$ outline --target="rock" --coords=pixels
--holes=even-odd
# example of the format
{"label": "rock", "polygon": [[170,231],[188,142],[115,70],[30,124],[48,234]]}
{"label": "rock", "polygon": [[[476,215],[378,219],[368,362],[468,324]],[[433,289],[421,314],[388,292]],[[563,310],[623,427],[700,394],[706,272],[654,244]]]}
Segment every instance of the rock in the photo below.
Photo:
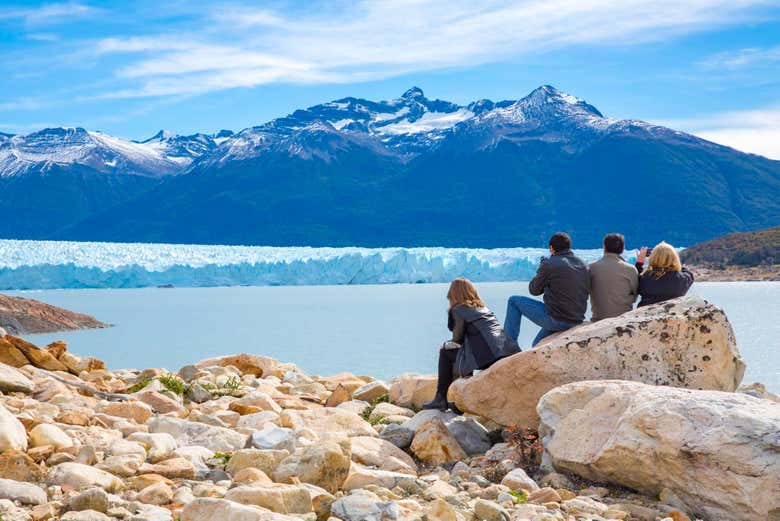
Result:
{"label": "rock", "polygon": [[246,428],[256,430],[262,429],[267,423],[277,423],[280,415],[272,411],[263,411],[256,413],[245,415],[240,417],[236,426],[238,428]]}
{"label": "rock", "polygon": [[384,428],[380,434],[380,438],[391,443],[400,449],[405,449],[409,447],[414,437],[415,431],[396,424],[389,424]]}
{"label": "rock", "polygon": [[426,505],[426,513],[429,519],[439,521],[461,521],[454,507],[442,499],[437,499]]}
{"label": "rock", "polygon": [[768,400],[758,399],[739,393],[688,390],[622,381],[594,381],[568,384],[547,393],[539,403],[542,441],[553,465],[560,470],[572,472],[594,481],[617,483],[656,497],[664,489],[681,499],[695,515],[708,519],[752,520],[769,518],[780,511],[780,423],[780,407]]}
{"label": "rock", "polygon": [[390,380],[389,391],[389,398],[391,403],[405,408],[420,409],[423,404],[433,399],[436,393],[437,377],[432,375],[406,374]]}
{"label": "rock", "polygon": [[143,503],[157,505],[164,505],[170,503],[173,499],[173,490],[165,483],[159,482],[150,485],[141,490],[137,496],[137,500]]}
{"label": "rock", "polygon": [[289,454],[287,451],[273,450],[249,449],[242,449],[234,453],[231,457],[226,467],[226,471],[230,474],[233,475],[246,468],[256,468],[270,475]]}
{"label": "rock", "polygon": [[257,377],[262,377],[274,375],[281,377],[284,373],[284,365],[271,358],[257,355],[243,353],[243,354],[221,356],[214,358],[202,360],[195,364],[196,368],[201,369],[213,366],[218,366],[223,367],[232,366],[239,370],[242,374],[250,374]]}
{"label": "rock", "polygon": [[102,488],[91,488],[71,497],[67,503],[67,509],[74,511],[92,510],[106,514],[110,506],[109,496]]}
{"label": "rock", "polygon": [[283,460],[272,474],[274,481],[281,483],[287,483],[296,477],[302,481],[322,488],[331,493],[338,491],[348,475],[350,468],[350,444],[348,440],[322,441],[306,447],[300,448],[293,454]]}
{"label": "rock", "polygon": [[366,466],[371,466],[385,471],[398,472],[417,476],[417,466],[412,458],[406,453],[394,445],[380,438],[368,437],[353,437],[351,440],[351,447],[352,461],[359,463]]}
{"label": "rock", "polygon": [[0,338],[2,338],[6,336],[7,334],[6,330],[4,328],[0,327]]}
{"label": "rock", "polygon": [[437,418],[441,420],[449,432],[457,439],[459,444],[468,455],[472,455],[483,454],[493,446],[490,441],[487,429],[474,419],[469,417],[455,415],[453,412],[443,412],[436,410],[422,410],[400,426],[416,432],[420,427],[432,419]]}
{"label": "rock", "polygon": [[723,311],[698,297],[689,296],[637,309],[617,317],[581,325],[547,339],[535,347],[502,360],[471,378],[457,380],[450,389],[450,395],[461,410],[486,417],[502,425],[516,424],[534,428],[540,422],[535,408],[538,399],[549,390],[569,382],[610,379],[631,380],[652,384],[697,389],[734,391],[741,381],[745,367],[737,349],[732,328]]}
{"label": "rock", "polygon": [[196,445],[205,447],[213,451],[226,452],[231,452],[245,447],[247,442],[247,436],[227,428],[218,427],[169,417],[158,416],[148,421],[149,433],[169,433],[180,446]]}
{"label": "rock", "polygon": [[[51,333],[61,331],[107,327],[107,325],[88,315],[73,312],[32,299],[0,295],[0,322],[6,326],[11,334],[22,334]],[[0,337],[7,335],[4,328]]]}
{"label": "rock", "polygon": [[36,462],[33,458],[21,451],[11,449],[0,454],[0,478],[3,478],[18,481],[38,481],[43,478],[44,474],[43,470]]}
{"label": "rock", "polygon": [[259,391],[253,391],[245,396],[235,401],[231,405],[236,404],[242,406],[259,408],[257,410],[251,412],[272,411],[279,414],[282,410],[278,403],[266,393]]}
{"label": "rock", "polygon": [[501,484],[518,491],[523,490],[529,493],[538,490],[539,488],[535,481],[528,476],[522,468],[516,468],[511,471],[502,479]]}
{"label": "rock", "polygon": [[334,501],[331,508],[331,513],[339,519],[346,521],[385,521],[396,520],[400,518],[400,510],[397,504],[392,501],[382,501],[375,495],[365,491],[356,491],[351,494]]}
{"label": "rock", "polygon": [[136,442],[140,444],[146,449],[147,457],[152,463],[167,459],[172,456],[178,445],[175,439],[171,434],[164,432],[158,433],[133,433],[128,437],[128,441]]}
{"label": "rock", "polygon": [[501,506],[496,503],[482,499],[478,499],[474,506],[474,511],[480,521],[509,521],[510,518],[508,512]]}
{"label": "rock", "polygon": [[337,408],[322,408],[310,410],[284,410],[280,416],[280,422],[281,426],[297,430],[307,428],[312,430],[321,436],[377,436],[376,432],[371,425],[356,414]]}
{"label": "rock", "polygon": [[554,489],[550,487],[543,487],[529,492],[527,499],[527,503],[543,504],[551,502],[556,502],[560,503],[562,499],[559,493]]}
{"label": "rock", "polygon": [[145,390],[132,395],[141,402],[146,404],[152,408],[153,412],[161,414],[174,413],[180,417],[186,415],[187,410],[176,400],[159,392],[152,390]]}
{"label": "rock", "polygon": [[770,400],[776,403],[780,403],[780,395],[769,392],[763,384],[755,382],[754,383],[740,386],[737,391],[759,398]]}
{"label": "rock", "polygon": [[11,367],[18,368],[30,363],[26,356],[9,341],[7,336],[5,337],[0,337],[0,363],[3,363]]}
{"label": "rock", "polygon": [[365,489],[372,485],[392,489],[399,487],[404,490],[411,493],[420,491],[422,487],[418,483],[416,477],[409,474],[368,468],[361,465],[353,463],[349,473],[341,488],[346,491],[358,489]]}
{"label": "rock", "polygon": [[46,484],[50,486],[54,485],[67,486],[78,489],[96,486],[110,492],[121,490],[124,487],[122,481],[115,476],[99,469],[78,463],[68,462],[55,466],[49,473],[46,480]]}
{"label": "rock", "polygon": [[362,416],[372,407],[368,402],[357,400],[350,400],[340,404],[336,408],[343,410]]}
{"label": "rock", "polygon": [[352,394],[352,398],[356,400],[360,400],[368,402],[371,402],[389,393],[389,388],[384,382],[377,380],[366,384],[355,390]]}
{"label": "rock", "polygon": [[339,383],[331,393],[326,401],[325,406],[328,407],[336,407],[342,403],[349,401],[351,397],[350,391],[343,385]]}
{"label": "rock", "polygon": [[92,510],[85,510],[81,511],[73,511],[65,513],[60,519],[60,521],[113,521],[114,518],[108,516],[104,513]]}
{"label": "rock", "polygon": [[197,476],[197,471],[193,463],[187,459],[180,457],[173,458],[161,461],[155,464],[143,464],[138,471],[141,473],[152,473],[160,475],[170,479],[195,479]]}
{"label": "rock", "polygon": [[102,412],[108,415],[130,419],[139,424],[144,424],[153,414],[152,408],[147,404],[140,401],[127,401],[123,402],[110,402],[102,406]]}
{"label": "rock", "polygon": [[6,499],[28,505],[37,505],[46,503],[47,499],[46,493],[39,487],[30,483],[26,483],[8,479],[0,479],[0,499]]}
{"label": "rock", "polygon": [[49,445],[53,446],[56,451],[59,451],[73,447],[73,441],[64,431],[55,425],[51,424],[39,424],[30,431],[29,440],[32,447],[39,447]]}
{"label": "rock", "polygon": [[8,393],[9,392],[18,392],[31,393],[34,391],[35,387],[32,381],[15,368],[4,363],[0,363],[0,391]]}
{"label": "rock", "polygon": [[181,512],[180,521],[275,521],[298,521],[296,518],[284,515],[223,499],[203,498],[198,498],[185,505]]}
{"label": "rock", "polygon": [[379,420],[385,418],[397,416],[406,417],[414,417],[414,412],[409,409],[405,408],[386,402],[381,402],[374,407],[369,417],[372,420]]}
{"label": "rock", "polygon": [[253,447],[260,449],[265,449],[286,450],[290,452],[294,451],[296,447],[296,438],[295,433],[292,429],[284,428],[268,424],[260,430],[255,431],[251,436],[250,441]]}
{"label": "rock", "polygon": [[0,451],[13,450],[26,451],[28,446],[27,435],[25,428],[19,420],[0,403]]}
{"label": "rock", "polygon": [[448,430],[440,418],[434,417],[420,427],[417,431],[411,445],[411,451],[422,461],[430,465],[442,465],[466,459],[467,455],[460,446],[457,441]]}
{"label": "rock", "polygon": [[225,499],[248,505],[256,505],[281,514],[303,514],[312,512],[313,508],[311,496],[307,490],[301,487],[293,485],[274,485],[268,486],[240,486],[232,489],[225,495]]}
{"label": "rock", "polygon": [[22,339],[10,335],[5,338],[27,358],[32,365],[39,368],[51,371],[62,371],[67,372],[68,368],[53,356],[47,350],[39,348],[33,344]]}

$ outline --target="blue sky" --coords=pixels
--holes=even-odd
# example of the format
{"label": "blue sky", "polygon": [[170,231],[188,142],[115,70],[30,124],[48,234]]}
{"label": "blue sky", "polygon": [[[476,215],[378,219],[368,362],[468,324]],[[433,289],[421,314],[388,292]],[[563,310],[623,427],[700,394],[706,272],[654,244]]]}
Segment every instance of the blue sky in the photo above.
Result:
{"label": "blue sky", "polygon": [[391,99],[416,84],[430,97],[465,103],[480,98],[517,99],[541,84],[550,84],[592,103],[606,115],[619,118],[636,118],[672,126],[740,149],[780,159],[780,2],[751,0],[554,0],[486,1],[443,0],[248,2],[134,1],[0,2],[0,132],[26,133],[48,126],[81,126],[132,139],[143,139],[164,128],[177,133],[214,132],[223,128],[239,130],[307,106],[346,96]]}

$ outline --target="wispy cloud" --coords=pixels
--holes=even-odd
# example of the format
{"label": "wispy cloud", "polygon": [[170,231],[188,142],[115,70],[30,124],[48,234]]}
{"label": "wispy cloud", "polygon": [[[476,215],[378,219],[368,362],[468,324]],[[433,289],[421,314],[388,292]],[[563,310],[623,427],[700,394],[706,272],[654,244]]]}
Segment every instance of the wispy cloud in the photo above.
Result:
{"label": "wispy cloud", "polygon": [[656,41],[682,34],[753,20],[769,2],[762,0],[659,0],[651,3],[644,0],[542,0],[473,2],[465,0],[400,0],[393,2],[363,0],[319,5],[314,14],[284,12],[230,4],[204,16],[199,29],[172,29],[140,38],[120,35],[89,44],[97,56],[123,54],[123,65],[112,71],[120,87],[98,97],[138,97],[188,94],[275,83],[336,83],[383,79],[408,73],[474,66],[572,45],[629,45]]}
{"label": "wispy cloud", "polygon": [[762,48],[758,47],[746,48],[736,50],[717,53],[701,61],[698,65],[709,70],[716,70],[720,69],[733,70],[741,69],[754,66],[771,65],[776,65],[780,64],[780,45],[769,47]]}
{"label": "wispy cloud", "polygon": [[695,118],[663,121],[664,125],[689,132],[708,140],[747,152],[762,155],[773,159],[780,160],[780,104],[758,109],[730,111]]}
{"label": "wispy cloud", "polygon": [[50,3],[35,7],[11,6],[0,8],[0,21],[5,20],[9,21],[19,20],[23,22],[25,26],[34,27],[48,25],[53,25],[59,23],[72,21],[74,18],[78,18],[97,13],[101,10],[88,5],[76,2],[68,2],[66,3]]}

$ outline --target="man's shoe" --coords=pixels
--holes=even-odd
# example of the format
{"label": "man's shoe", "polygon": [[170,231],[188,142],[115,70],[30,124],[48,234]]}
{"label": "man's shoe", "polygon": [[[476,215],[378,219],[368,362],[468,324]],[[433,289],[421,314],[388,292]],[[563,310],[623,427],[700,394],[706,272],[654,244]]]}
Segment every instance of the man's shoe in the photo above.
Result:
{"label": "man's shoe", "polygon": [[448,404],[445,397],[439,394],[437,394],[433,400],[422,405],[422,409],[427,410],[437,410],[444,411],[448,408]]}
{"label": "man's shoe", "polygon": [[459,409],[454,402],[448,402],[448,407],[451,411],[453,413],[456,415],[460,416],[464,414],[464,412]]}

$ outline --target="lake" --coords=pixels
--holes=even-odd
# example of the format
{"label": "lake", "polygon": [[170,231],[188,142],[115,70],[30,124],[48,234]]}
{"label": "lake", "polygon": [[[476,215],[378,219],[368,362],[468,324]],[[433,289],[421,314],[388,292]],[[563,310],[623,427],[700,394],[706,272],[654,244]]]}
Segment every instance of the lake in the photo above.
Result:
{"label": "lake", "polygon": [[[435,372],[437,347],[446,337],[446,284],[396,284],[378,285],[244,287],[45,290],[8,293],[37,299],[76,311],[88,313],[115,325],[109,329],[27,336],[40,346],[56,339],[65,339],[76,354],[98,356],[112,368],[132,368],[164,367],[175,371],[181,366],[214,355],[241,352],[258,353],[298,364],[305,370],[322,375],[346,371],[385,379],[407,372]],[[690,293],[698,294],[724,309],[733,325],[742,355],[748,365],[744,382],[760,381],[776,392],[780,392],[780,282],[751,282],[709,283],[696,283]],[[527,283],[520,282],[478,283],[480,294],[503,322],[507,296],[527,293]],[[521,346],[528,346],[538,329],[524,321],[520,337]]]}

